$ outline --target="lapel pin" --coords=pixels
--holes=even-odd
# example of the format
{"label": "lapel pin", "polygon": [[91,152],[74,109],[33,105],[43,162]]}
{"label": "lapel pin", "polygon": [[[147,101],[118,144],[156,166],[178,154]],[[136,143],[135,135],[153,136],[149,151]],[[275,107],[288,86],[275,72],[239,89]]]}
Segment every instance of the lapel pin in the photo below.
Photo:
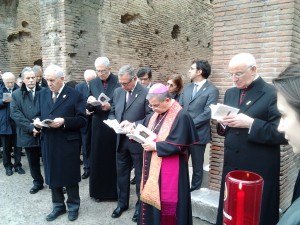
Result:
{"label": "lapel pin", "polygon": [[135,98],[137,98],[138,94],[137,95],[136,93]]}
{"label": "lapel pin", "polygon": [[66,95],[63,95],[63,98],[66,98]]}
{"label": "lapel pin", "polygon": [[252,102],[250,101],[249,101],[245,104],[248,105]]}

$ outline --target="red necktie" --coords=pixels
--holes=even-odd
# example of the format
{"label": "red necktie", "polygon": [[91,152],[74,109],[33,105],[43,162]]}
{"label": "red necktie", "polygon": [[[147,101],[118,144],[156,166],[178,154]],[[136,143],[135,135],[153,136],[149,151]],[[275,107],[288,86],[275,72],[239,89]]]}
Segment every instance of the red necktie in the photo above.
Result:
{"label": "red necktie", "polygon": [[240,95],[239,105],[243,104],[242,103],[247,90],[246,88],[244,89],[242,89]]}

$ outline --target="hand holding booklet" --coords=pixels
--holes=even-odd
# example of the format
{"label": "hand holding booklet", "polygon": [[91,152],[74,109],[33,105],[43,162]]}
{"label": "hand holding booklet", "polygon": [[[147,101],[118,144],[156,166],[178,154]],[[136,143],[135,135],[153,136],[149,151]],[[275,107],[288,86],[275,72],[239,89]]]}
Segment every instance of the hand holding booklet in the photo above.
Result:
{"label": "hand holding booklet", "polygon": [[91,102],[89,103],[94,106],[102,105],[110,101],[110,98],[102,92],[99,96],[98,98],[99,99]]}
{"label": "hand holding booklet", "polygon": [[154,142],[156,138],[157,135],[149,129],[141,124],[138,124],[136,128],[135,129],[133,134],[127,134],[127,136],[131,139],[135,140],[135,141],[140,143],[142,144],[146,142]]}
{"label": "hand holding booklet", "polygon": [[114,129],[114,131],[118,134],[126,134],[126,131],[124,130],[123,129],[120,125],[118,121],[116,119],[110,120],[112,119],[106,119],[108,120],[103,120],[104,123],[113,129]]}
{"label": "hand holding booklet", "polygon": [[217,105],[212,104],[211,106],[210,104],[211,112],[211,118],[220,121],[226,116],[230,115],[234,115],[238,114],[239,110],[240,109],[229,106],[223,104],[217,103]]}
{"label": "hand holding booklet", "polygon": [[54,121],[50,119],[46,119],[42,121],[41,122],[38,118],[33,121],[34,126],[41,127],[48,127],[49,129],[49,125],[48,124],[53,122]]}

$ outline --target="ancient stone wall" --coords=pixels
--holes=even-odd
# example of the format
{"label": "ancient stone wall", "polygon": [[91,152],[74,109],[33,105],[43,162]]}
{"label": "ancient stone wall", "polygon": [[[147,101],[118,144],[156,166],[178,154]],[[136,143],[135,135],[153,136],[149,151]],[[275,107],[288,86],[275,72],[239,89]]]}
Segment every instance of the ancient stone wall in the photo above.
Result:
{"label": "ancient stone wall", "polygon": [[42,60],[40,34],[40,25],[39,0],[23,1],[14,0],[10,1],[6,0],[7,1],[0,1],[0,68],[2,72],[11,71],[17,76],[19,75],[22,69],[26,66],[32,66],[35,64],[40,64]]}

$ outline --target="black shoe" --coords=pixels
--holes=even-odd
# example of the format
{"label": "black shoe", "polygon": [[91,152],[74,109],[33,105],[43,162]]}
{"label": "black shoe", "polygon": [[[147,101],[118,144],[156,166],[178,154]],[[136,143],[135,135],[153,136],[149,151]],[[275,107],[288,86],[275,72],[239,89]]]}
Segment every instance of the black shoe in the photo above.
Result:
{"label": "black shoe", "polygon": [[123,212],[127,210],[128,208],[129,207],[125,208],[122,208],[118,206],[113,212],[111,216],[113,218],[117,218],[121,216]]}
{"label": "black shoe", "polygon": [[43,186],[38,186],[34,185],[30,190],[30,192],[29,190],[30,194],[34,194],[38,192],[38,191],[43,189]]}
{"label": "black shoe", "polygon": [[130,182],[131,185],[135,185],[136,183],[136,181],[135,176]]}
{"label": "black shoe", "polygon": [[190,192],[197,190],[201,189],[200,188],[200,186],[198,187],[192,186],[190,189]]}
{"label": "black shoe", "polygon": [[135,210],[135,212],[132,218],[133,223],[134,222],[137,222],[138,216],[139,215],[138,210]]}
{"label": "black shoe", "polygon": [[13,173],[12,169],[6,169],[6,175],[9,176],[13,175]]}
{"label": "black shoe", "polygon": [[90,175],[90,173],[88,172],[84,172],[82,176],[82,179],[87,179]]}
{"label": "black shoe", "polygon": [[19,174],[25,174],[25,171],[20,167],[16,168],[15,167],[15,172],[17,172]]}
{"label": "black shoe", "polygon": [[47,214],[46,220],[48,221],[52,221],[54,220],[61,215],[64,215],[62,214],[66,213],[66,209],[62,209],[64,210],[53,210],[48,216]]}
{"label": "black shoe", "polygon": [[69,221],[75,221],[78,217],[78,211],[69,211],[68,216]]}

